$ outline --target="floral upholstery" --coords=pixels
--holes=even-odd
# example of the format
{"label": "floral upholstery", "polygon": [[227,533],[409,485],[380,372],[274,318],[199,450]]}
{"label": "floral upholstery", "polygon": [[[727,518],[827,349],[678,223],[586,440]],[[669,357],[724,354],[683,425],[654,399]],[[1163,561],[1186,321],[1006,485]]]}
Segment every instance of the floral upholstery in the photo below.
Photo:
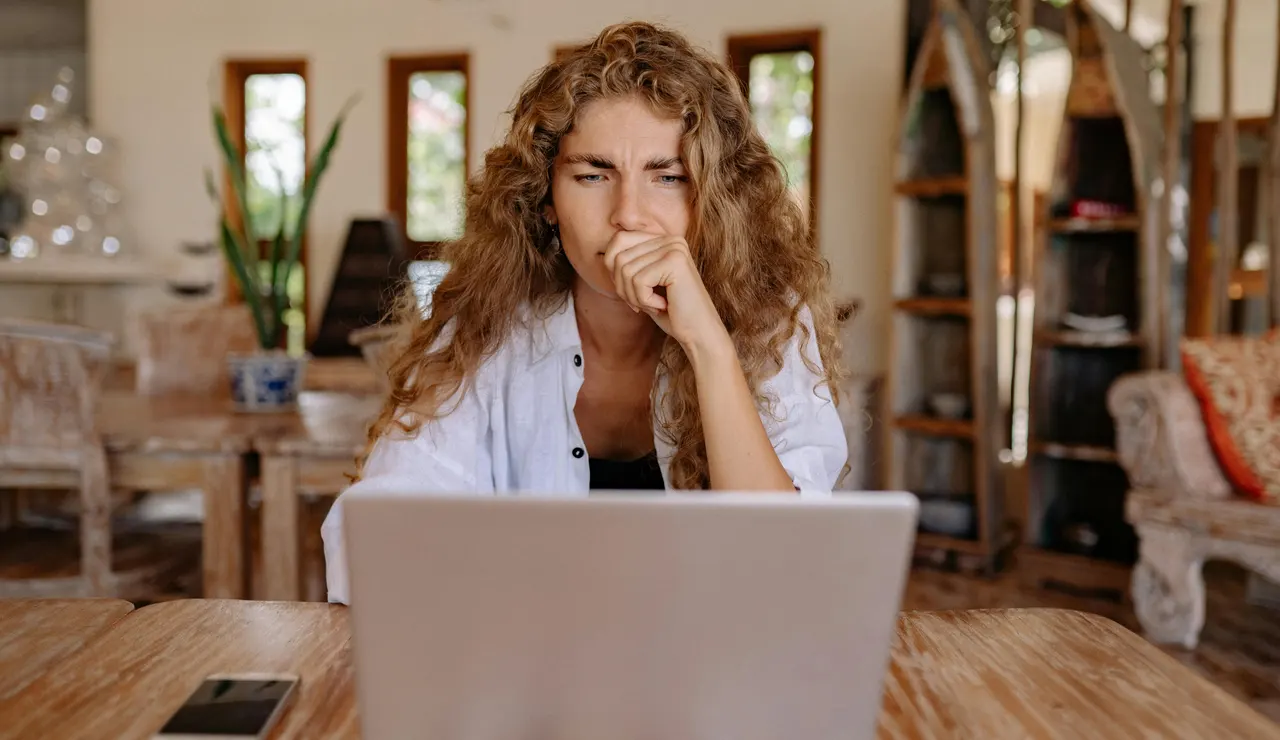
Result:
{"label": "floral upholstery", "polygon": [[1274,333],[1262,337],[1224,336],[1183,340],[1182,357],[1187,385],[1199,403],[1210,444],[1225,475],[1241,494],[1256,501],[1280,505],[1280,336]]}

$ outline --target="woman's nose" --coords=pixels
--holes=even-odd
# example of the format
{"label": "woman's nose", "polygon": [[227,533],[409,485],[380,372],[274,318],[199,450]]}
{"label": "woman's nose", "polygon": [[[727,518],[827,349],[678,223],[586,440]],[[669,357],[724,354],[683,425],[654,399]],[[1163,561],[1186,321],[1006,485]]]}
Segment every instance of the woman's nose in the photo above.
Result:
{"label": "woman's nose", "polygon": [[615,228],[628,231],[643,231],[648,225],[640,195],[637,188],[629,183],[623,182],[615,191],[615,199],[611,222]]}

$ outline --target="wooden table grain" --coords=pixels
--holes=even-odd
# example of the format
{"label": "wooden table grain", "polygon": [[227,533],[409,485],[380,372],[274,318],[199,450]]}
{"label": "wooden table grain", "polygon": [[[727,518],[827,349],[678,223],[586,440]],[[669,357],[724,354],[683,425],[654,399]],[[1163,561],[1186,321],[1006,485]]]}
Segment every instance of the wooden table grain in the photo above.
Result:
{"label": "wooden table grain", "polygon": [[0,700],[16,694],[37,678],[42,672],[69,657],[113,624],[133,610],[133,605],[126,601],[111,599],[0,599]]}
{"label": "wooden table grain", "polygon": [[[948,738],[1280,738],[1278,727],[1118,625],[1098,616],[1059,610],[1035,609],[958,612],[909,612],[901,615],[886,681],[878,736],[885,738],[943,737]],[[87,737],[146,738],[159,727],[205,675],[213,672],[286,671],[301,675],[298,697],[273,738],[359,737],[347,607],[326,604],[192,600],[144,607],[118,623],[111,631],[0,705],[0,737]]]}
{"label": "wooden table grain", "polygon": [[886,676],[879,734],[880,738],[952,737],[961,738],[1232,738],[1280,738],[1279,727],[1116,622],[1094,614],[1059,609],[1008,609],[904,613],[899,620],[890,669]]}
{"label": "wooden table grain", "polygon": [[277,729],[274,738],[328,738],[359,737],[346,608],[324,604],[261,602],[233,600],[183,600],[150,605],[137,610],[68,661],[55,666],[21,692],[0,703],[0,738],[150,738],[209,673],[272,672],[295,673],[301,677],[296,701]]}

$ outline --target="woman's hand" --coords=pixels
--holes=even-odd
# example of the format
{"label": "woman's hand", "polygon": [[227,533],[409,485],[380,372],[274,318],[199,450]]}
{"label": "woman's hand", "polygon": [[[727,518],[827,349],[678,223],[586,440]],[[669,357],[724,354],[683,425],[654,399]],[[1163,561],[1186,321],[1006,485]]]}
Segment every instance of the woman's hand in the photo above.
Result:
{"label": "woman's hand", "polygon": [[693,367],[705,440],[711,488],[722,490],[792,491],[795,487],[767,435],[731,340],[698,273],[685,240],[681,237],[622,231],[613,236],[604,253],[605,264],[614,281],[618,296],[638,311],[645,311],[663,330],[681,344]]}
{"label": "woman's hand", "polygon": [[620,230],[609,243],[603,257],[607,268],[612,276],[617,295],[635,310],[647,313],[666,333],[674,338],[690,353],[713,349],[732,349],[732,343],[695,266],[687,243],[682,237]]}

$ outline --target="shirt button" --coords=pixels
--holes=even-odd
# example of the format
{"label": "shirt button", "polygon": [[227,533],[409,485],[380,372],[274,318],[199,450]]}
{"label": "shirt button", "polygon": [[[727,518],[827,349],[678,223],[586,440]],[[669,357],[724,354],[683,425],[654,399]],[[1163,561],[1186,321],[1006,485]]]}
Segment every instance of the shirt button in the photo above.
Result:
{"label": "shirt button", "polygon": [[572,451],[572,457],[579,459],[583,457],[585,453],[581,447],[575,447]]}
{"label": "shirt button", "polygon": [[575,367],[581,367],[583,362],[581,355],[575,354],[573,360]]}

